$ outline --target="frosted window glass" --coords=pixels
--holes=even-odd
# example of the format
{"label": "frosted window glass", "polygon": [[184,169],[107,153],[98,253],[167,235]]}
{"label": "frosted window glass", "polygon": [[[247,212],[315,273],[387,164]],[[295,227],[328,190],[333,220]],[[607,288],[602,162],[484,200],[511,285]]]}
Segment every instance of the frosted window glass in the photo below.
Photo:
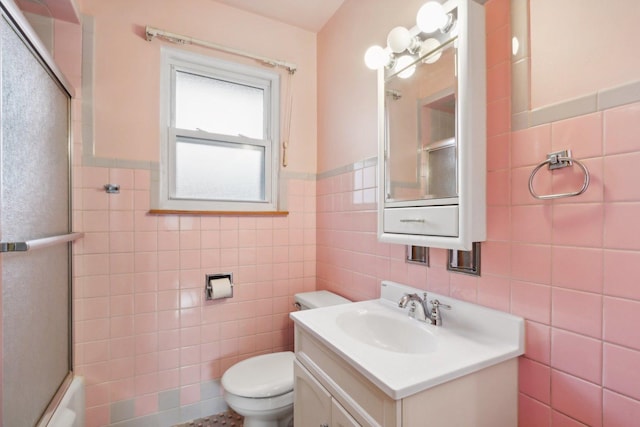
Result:
{"label": "frosted window glass", "polygon": [[265,148],[260,146],[223,143],[209,143],[205,144],[195,143],[190,140],[178,140],[176,147],[176,171],[175,196],[178,198],[208,200],[259,201],[264,201],[265,197],[264,169],[265,155]]}
{"label": "frosted window glass", "polygon": [[162,83],[166,90],[161,113],[166,127],[162,129],[160,170],[162,179],[157,181],[157,206],[161,209],[203,211],[273,211],[277,209],[278,196],[279,130],[280,75],[273,71],[171,49],[162,53]]}
{"label": "frosted window glass", "polygon": [[183,129],[195,130],[199,129],[212,133],[237,136],[241,135],[257,139],[264,139],[264,93],[263,89],[179,71],[176,74],[176,96],[175,127]]}

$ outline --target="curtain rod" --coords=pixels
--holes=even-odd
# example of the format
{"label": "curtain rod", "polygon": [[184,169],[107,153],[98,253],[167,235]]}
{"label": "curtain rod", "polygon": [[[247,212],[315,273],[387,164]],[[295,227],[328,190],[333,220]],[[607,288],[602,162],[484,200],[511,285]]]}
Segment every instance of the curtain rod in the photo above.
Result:
{"label": "curtain rod", "polygon": [[295,64],[270,58],[252,54],[244,51],[209,42],[186,36],[170,32],[146,25],[146,40],[149,41],[156,37],[162,38],[172,43],[185,44],[190,44],[217,50],[253,59],[265,65],[276,67],[285,68],[290,74],[294,74],[298,68]]}

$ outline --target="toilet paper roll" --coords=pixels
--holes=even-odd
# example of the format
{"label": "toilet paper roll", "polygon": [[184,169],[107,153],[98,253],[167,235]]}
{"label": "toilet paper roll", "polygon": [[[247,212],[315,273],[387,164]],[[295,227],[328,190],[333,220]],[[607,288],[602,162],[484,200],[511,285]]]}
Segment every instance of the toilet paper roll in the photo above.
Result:
{"label": "toilet paper roll", "polygon": [[210,282],[212,299],[229,298],[233,296],[233,286],[230,281],[228,277],[222,277],[224,278],[210,279]]}

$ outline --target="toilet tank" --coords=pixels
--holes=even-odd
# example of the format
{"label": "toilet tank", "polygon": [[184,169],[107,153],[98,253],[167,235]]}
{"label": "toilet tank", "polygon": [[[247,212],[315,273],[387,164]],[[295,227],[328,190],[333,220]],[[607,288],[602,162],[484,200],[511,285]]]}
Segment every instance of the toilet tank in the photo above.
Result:
{"label": "toilet tank", "polygon": [[341,296],[325,290],[315,291],[295,294],[295,305],[299,310],[303,310],[336,305],[350,303],[351,301]]}

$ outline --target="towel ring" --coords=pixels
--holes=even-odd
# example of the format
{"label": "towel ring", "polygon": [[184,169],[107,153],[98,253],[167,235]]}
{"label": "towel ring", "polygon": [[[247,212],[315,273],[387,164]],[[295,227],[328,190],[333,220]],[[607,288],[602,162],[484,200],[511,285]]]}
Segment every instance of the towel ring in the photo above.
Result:
{"label": "towel ring", "polygon": [[[571,157],[571,150],[565,150],[563,151],[551,153],[547,155],[547,159],[536,166],[530,175],[528,185],[530,194],[536,199],[545,200],[577,196],[585,192],[589,185],[590,179],[590,175],[588,170],[584,164],[580,161]],[[574,163],[577,164],[582,170],[584,174],[584,179],[582,187],[577,191],[573,192],[543,195],[538,195],[533,188],[533,179],[537,172],[545,165],[549,165],[549,170],[553,170],[569,166],[570,166]]]}

